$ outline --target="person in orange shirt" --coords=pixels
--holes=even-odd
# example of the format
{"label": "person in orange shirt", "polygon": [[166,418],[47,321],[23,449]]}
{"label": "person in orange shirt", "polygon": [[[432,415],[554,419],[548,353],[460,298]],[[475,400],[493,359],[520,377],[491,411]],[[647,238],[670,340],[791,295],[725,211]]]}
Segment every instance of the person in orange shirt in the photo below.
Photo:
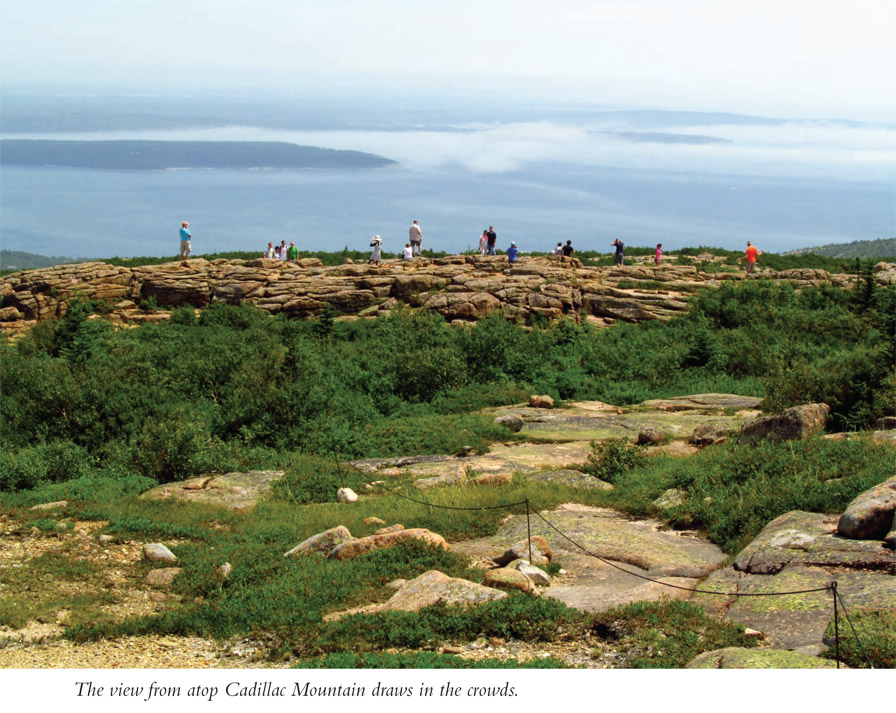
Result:
{"label": "person in orange shirt", "polygon": [[763,251],[760,251],[748,240],[745,256],[738,258],[738,262],[741,262],[746,259],[746,273],[751,274],[755,268],[758,256],[763,254]]}

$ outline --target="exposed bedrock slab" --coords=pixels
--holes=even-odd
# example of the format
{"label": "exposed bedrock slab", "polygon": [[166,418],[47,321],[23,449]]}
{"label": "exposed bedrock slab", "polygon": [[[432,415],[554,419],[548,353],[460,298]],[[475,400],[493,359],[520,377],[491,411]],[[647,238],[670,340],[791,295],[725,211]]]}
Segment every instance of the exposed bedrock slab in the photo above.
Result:
{"label": "exposed bedrock slab", "polygon": [[642,432],[657,431],[672,439],[688,439],[698,427],[710,421],[726,431],[739,432],[745,423],[757,415],[754,410],[760,399],[726,394],[703,394],[664,400],[651,400],[635,406],[622,408],[599,402],[573,402],[551,410],[539,409],[521,405],[501,407],[488,410],[497,418],[513,415],[524,421],[520,433],[533,439],[554,441],[595,440],[614,438],[626,438],[635,441]]}
{"label": "exposed bedrock slab", "polygon": [[854,540],[838,536],[836,532],[838,516],[792,510],[776,518],[765,527],[754,540],[739,553],[733,563],[734,569],[751,574],[774,574],[788,565],[798,565],[832,567],[849,567],[855,569],[874,570],[896,574],[896,557],[893,552],[885,549],[880,541]]}
{"label": "exposed bedrock slab", "polygon": [[740,596],[696,595],[694,599],[712,613],[763,632],[767,644],[773,647],[791,649],[822,646],[826,628],[833,615],[833,596],[830,583],[836,581],[839,594],[846,608],[896,609],[896,555],[877,541],[850,540],[834,534],[838,516],[794,511],[776,518],[737,556],[732,566],[713,573],[700,585],[701,589]]}
{"label": "exposed bedrock slab", "polygon": [[[859,608],[890,609],[896,606],[896,577],[885,573],[795,565],[789,565],[775,575],[754,575],[742,573],[732,579],[729,569],[714,573],[699,588],[751,595],[727,598],[724,619],[742,624],[763,633],[765,642],[769,647],[791,649],[823,645],[826,629],[834,614],[832,592],[827,588],[836,579],[839,594],[848,612]],[[694,602],[718,608],[720,598],[705,594],[696,594]]]}
{"label": "exposed bedrock slab", "polygon": [[732,647],[702,653],[689,663],[685,668],[692,669],[805,669],[836,668],[838,664],[834,661],[791,651]]}
{"label": "exposed bedrock slab", "polygon": [[[567,576],[555,579],[543,593],[582,610],[599,611],[632,601],[665,597],[689,597],[699,578],[705,576],[723,563],[726,557],[719,548],[697,537],[661,530],[660,523],[650,520],[636,521],[611,510],[577,505],[566,505],[542,514],[563,536],[533,515],[531,519],[531,534],[544,536],[553,551],[553,559],[567,571]],[[495,536],[455,544],[453,548],[483,562],[496,557],[528,533],[525,515],[516,515],[506,522]],[[660,580],[679,588],[668,587],[641,579],[638,575]],[[611,563],[600,561],[573,544],[570,540]]]}
{"label": "exposed bedrock slab", "polygon": [[243,473],[229,473],[224,475],[204,476],[162,485],[145,492],[139,497],[149,499],[175,499],[206,503],[238,510],[245,510],[253,507],[261,499],[269,493],[275,482],[283,477],[284,471],[250,471]]}

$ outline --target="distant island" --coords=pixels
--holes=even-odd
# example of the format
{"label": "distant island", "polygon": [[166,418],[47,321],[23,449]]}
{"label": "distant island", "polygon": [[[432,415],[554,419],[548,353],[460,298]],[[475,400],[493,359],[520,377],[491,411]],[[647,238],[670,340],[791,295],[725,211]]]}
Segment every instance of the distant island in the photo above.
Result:
{"label": "distant island", "polygon": [[672,144],[691,144],[695,145],[710,144],[729,144],[734,143],[727,139],[704,135],[657,132],[647,132],[617,131],[615,132],[606,132],[608,135],[631,141],[640,142]]}
{"label": "distant island", "polygon": [[360,169],[376,168],[397,164],[390,159],[369,153],[304,146],[283,142],[232,142],[123,140],[107,141],[85,141],[5,139],[0,141],[0,164],[22,166],[46,166],[135,171],[151,171],[171,169]]}

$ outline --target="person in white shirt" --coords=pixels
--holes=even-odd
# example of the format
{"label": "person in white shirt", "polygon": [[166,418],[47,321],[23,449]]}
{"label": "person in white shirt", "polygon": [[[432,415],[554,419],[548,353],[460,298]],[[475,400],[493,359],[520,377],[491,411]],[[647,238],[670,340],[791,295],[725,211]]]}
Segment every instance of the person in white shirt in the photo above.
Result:
{"label": "person in white shirt", "polygon": [[409,259],[413,258],[413,248],[411,243],[407,243],[402,252],[402,259]]}
{"label": "person in white shirt", "polygon": [[421,251],[422,239],[422,230],[418,224],[418,220],[414,220],[412,225],[409,230],[409,237],[410,243],[415,254],[419,255]]}

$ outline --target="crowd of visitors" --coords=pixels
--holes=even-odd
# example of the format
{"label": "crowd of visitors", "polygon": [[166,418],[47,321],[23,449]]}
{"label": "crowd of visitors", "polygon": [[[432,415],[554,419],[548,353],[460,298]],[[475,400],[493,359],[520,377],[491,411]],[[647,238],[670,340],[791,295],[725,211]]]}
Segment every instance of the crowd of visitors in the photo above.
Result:
{"label": "crowd of visitors", "polygon": [[[297,262],[300,256],[294,242],[290,242],[288,247],[283,239],[278,246],[269,241],[262,257],[284,261]],[[409,240],[402,251],[402,260],[409,260],[422,254],[422,229],[416,219],[409,228]],[[497,236],[493,226],[483,230],[478,242],[478,252],[482,255],[494,256],[497,242]],[[745,256],[738,258],[738,263],[746,261],[745,270],[747,274],[753,273],[756,267],[758,258],[764,253],[753,246],[751,241],[747,241]],[[179,232],[180,240],[180,259],[190,259],[192,234],[187,221],[183,221]],[[371,252],[368,264],[379,266],[382,259],[382,238],[376,234],[370,241]],[[575,252],[571,240],[567,240],[565,245],[559,241],[553,251],[553,256],[571,258]],[[615,238],[611,244],[614,249],[614,265],[624,266],[624,244],[621,239]],[[508,263],[513,265],[517,260],[520,252],[516,242],[511,242],[506,251]],[[661,266],[663,257],[663,244],[658,243],[654,253],[654,266]]]}

